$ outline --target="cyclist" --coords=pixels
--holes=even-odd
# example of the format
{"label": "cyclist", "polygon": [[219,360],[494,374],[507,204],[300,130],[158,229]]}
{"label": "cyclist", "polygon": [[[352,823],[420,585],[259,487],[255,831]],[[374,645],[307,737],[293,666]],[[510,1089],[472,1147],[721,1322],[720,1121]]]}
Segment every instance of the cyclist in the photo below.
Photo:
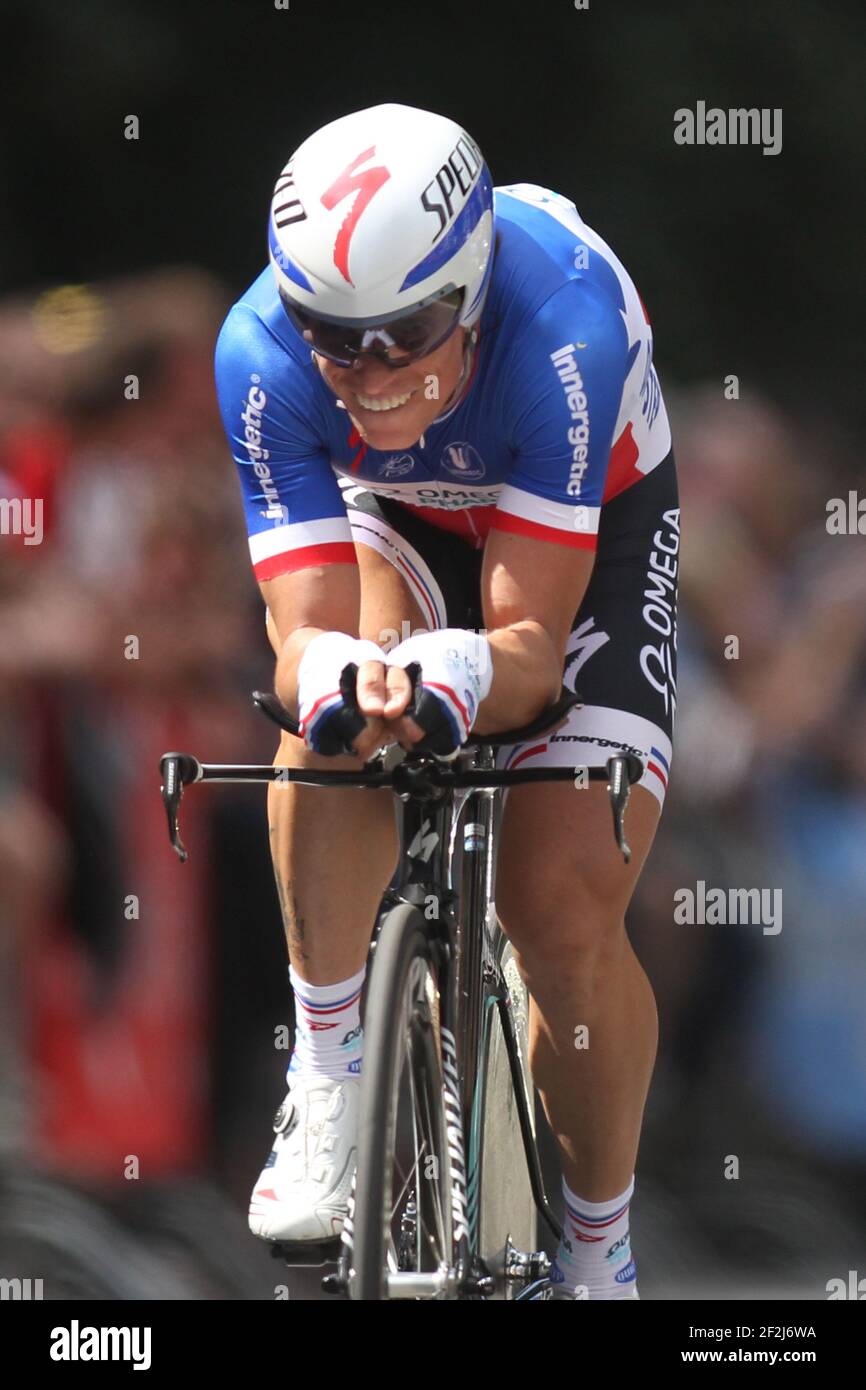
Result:
{"label": "cyclist", "polygon": [[[303,741],[283,735],[276,765],[354,767],[390,742],[453,756],[469,734],[521,726],[575,680],[584,702],[552,736],[500,752],[500,766],[574,766],[575,782],[512,788],[504,807],[496,906],[530,993],[530,1063],[561,1157],[566,1223],[552,1271],[559,1294],[604,1299],[638,1297],[628,1218],[642,1116],[656,1052],[657,1018],[653,992],[625,933],[624,914],[655,833],[668,780],[675,699],[675,614],[679,513],[669,424],[652,359],[653,334],[639,294],[622,264],[565,197],[530,183],[496,188],[476,142],[450,118],[392,103],[348,114],[301,143],[276,182],[269,220],[270,263],[228,313],[215,353],[220,409],[238,469],[280,698],[301,723]],[[391,799],[274,783],[269,790],[270,837],[288,944],[298,1026],[273,1147],[251,1197],[249,1227],[266,1240],[321,1240],[341,1231],[353,1174],[363,1042],[359,1006],[372,923],[398,856]],[[611,749],[636,751],[645,765],[628,810],[632,863],[624,865],[612,838],[604,786],[582,786],[579,767],[606,763]],[[357,709],[340,675],[357,664]],[[417,692],[405,667],[421,664]]]}

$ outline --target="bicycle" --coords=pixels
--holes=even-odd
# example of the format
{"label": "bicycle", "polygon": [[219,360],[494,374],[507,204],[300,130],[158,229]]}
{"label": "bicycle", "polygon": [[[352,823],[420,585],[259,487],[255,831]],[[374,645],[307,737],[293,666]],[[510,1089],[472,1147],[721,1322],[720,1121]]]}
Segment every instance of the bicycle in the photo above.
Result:
{"label": "bicycle", "polygon": [[[532,1084],[527,1061],[527,994],[495,910],[495,872],[504,787],[540,781],[607,781],[617,845],[630,861],[622,824],[631,786],[643,773],[642,761],[631,753],[613,753],[604,768],[495,769],[496,749],[552,733],[581,698],[563,686],[559,699],[521,728],[489,735],[471,734],[452,762],[397,746],[381,749],[358,772],[203,764],[187,753],[167,753],[159,760],[171,842],[182,861],[188,856],[179,836],[178,813],[184,787],[200,781],[295,781],[309,785],[389,789],[396,795],[400,851],[398,868],[384,896],[371,938],[363,1015],[365,1040],[356,1171],[347,1217],[340,1237],[321,1243],[276,1243],[273,1253],[290,1265],[323,1265],[336,1259],[337,1272],[323,1277],[323,1289],[359,1300],[503,1298],[516,1301],[550,1298],[549,1259],[537,1249],[539,1217],[558,1241],[562,1229],[546,1197],[536,1140]],[[276,696],[255,691],[252,700],[278,726],[297,736],[299,728]]]}

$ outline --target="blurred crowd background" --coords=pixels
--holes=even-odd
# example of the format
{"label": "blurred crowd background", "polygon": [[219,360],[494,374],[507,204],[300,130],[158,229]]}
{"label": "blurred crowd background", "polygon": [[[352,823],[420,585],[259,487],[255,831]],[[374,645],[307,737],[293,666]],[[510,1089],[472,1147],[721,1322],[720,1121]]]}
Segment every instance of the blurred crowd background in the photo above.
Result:
{"label": "blurred crowd background", "polygon": [[[291,1015],[285,951],[267,844],[264,788],[207,788],[185,798],[181,825],[191,858],[181,867],[169,846],[159,791],[158,757],[176,747],[213,762],[270,762],[276,742],[248,695],[272,682],[272,657],[247,553],[238,486],[215,406],[212,351],[224,313],[261,267],[270,186],[292,147],[326,119],[381,99],[409,100],[462,118],[485,150],[497,182],[540,181],[568,195],[629,266],[651,310],[658,368],[673,424],[683,510],[678,707],[672,783],[659,834],[628,923],[657,994],[662,1034],[640,1157],[632,1227],[643,1298],[824,1298],[827,1279],[866,1274],[866,539],[827,532],[827,501],[865,488],[860,441],[863,410],[853,331],[862,279],[852,222],[862,200],[848,160],[863,131],[849,83],[863,26],[854,6],[827,13],[805,3],[693,12],[665,5],[519,19],[520,34],[444,6],[447,33],[393,6],[315,17],[312,5],[254,15],[225,0],[184,19],[170,8],[89,2],[72,13],[36,3],[9,18],[19,69],[3,84],[0,162],[6,183],[0,310],[0,499],[43,499],[43,541],[0,534],[0,1274],[43,1277],[53,1297],[271,1298],[280,1273],[245,1229],[246,1199],[266,1153],[286,1063],[273,1031]],[[784,108],[785,151],[680,149],[672,141],[673,109],[697,101]],[[782,889],[783,929],[677,924],[673,894],[702,880],[710,887]],[[547,95],[516,117],[505,96],[530,75]],[[123,117],[142,112],[141,140],[123,141]],[[296,1296],[315,1296],[316,1276],[293,1276]],[[378,58],[371,32],[397,17]],[[309,55],[330,45],[322,81]],[[730,1155],[739,1158],[739,1179],[723,1179]]]}

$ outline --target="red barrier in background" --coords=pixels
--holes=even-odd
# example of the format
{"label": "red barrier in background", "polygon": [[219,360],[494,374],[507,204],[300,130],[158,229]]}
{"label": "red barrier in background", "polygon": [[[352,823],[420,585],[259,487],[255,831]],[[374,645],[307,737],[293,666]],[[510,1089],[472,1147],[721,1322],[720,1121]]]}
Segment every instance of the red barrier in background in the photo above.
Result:
{"label": "red barrier in background", "polygon": [[[28,963],[32,1060],[37,1089],[34,1099],[33,1128],[38,1160],[71,1176],[122,1179],[131,1154],[139,1160],[139,1175],[144,1181],[198,1169],[206,1146],[209,1085],[207,1050],[210,982],[207,939],[207,835],[204,801],[189,796],[183,807],[183,831],[197,852],[182,866],[169,845],[159,791],[158,758],[162,752],[194,742],[189,722],[178,705],[126,693],[119,714],[128,742],[130,777],[124,805],[118,807],[128,880],[123,892],[139,897],[139,919],[121,922],[128,935],[128,948],[107,1004],[95,1005],[93,964],[67,924],[59,920],[31,938]],[[119,901],[116,910],[122,920],[126,903]]]}

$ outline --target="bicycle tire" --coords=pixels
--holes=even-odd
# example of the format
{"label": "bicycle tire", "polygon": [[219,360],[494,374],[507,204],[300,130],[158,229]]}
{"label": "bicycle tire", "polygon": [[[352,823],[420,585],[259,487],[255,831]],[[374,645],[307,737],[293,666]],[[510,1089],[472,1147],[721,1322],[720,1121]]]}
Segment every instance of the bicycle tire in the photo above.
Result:
{"label": "bicycle tire", "polygon": [[[417,1182],[419,1247],[428,1243],[424,1223],[434,1200],[443,1227],[438,1239],[443,1260],[451,1264],[453,1237],[451,1174],[438,1025],[432,1014],[428,1021],[419,998],[416,963],[420,962],[426,977],[435,974],[434,946],[419,908],[401,903],[388,912],[381,925],[371,972],[365,1012],[364,1044],[353,1221],[353,1244],[350,1292],[352,1299],[371,1301],[388,1299],[387,1272],[395,1254],[394,1229],[396,1217],[394,1194],[398,1139],[399,1082],[408,1065],[411,1098],[421,1136],[420,1151],[436,1156],[435,1179]],[[437,1268],[442,1261],[426,1250],[416,1257],[421,1268]]]}

